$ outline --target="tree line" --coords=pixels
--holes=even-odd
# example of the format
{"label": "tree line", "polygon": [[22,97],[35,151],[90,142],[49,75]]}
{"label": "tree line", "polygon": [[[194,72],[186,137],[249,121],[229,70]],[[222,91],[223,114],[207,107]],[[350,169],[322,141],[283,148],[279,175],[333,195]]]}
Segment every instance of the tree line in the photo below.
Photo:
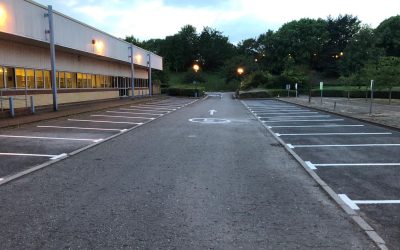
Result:
{"label": "tree line", "polygon": [[[307,84],[320,78],[337,79],[359,84],[369,78],[373,77],[389,86],[400,86],[399,80],[400,68],[400,15],[391,17],[385,20],[375,29],[363,24],[357,17],[350,15],[340,15],[336,17],[330,16],[325,19],[316,19],[304,18],[286,23],[275,31],[269,30],[255,38],[246,39],[235,45],[220,31],[206,26],[199,34],[194,26],[189,25],[183,26],[178,33],[163,39],[153,39],[141,41],[132,36],[126,37],[126,40],[160,55],[164,58],[164,66],[166,71],[177,72],[185,72],[191,69],[193,63],[198,63],[204,71],[222,72],[227,82],[234,81],[244,77],[259,79],[259,83],[274,80],[289,83],[295,82]],[[236,72],[237,67],[244,67],[246,76],[239,76]],[[254,85],[258,84],[253,81],[249,80]]]}

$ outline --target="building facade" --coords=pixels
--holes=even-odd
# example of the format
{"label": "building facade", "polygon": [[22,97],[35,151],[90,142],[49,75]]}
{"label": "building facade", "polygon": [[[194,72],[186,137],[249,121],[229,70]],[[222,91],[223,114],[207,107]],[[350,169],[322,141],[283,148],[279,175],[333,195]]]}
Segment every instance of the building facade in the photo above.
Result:
{"label": "building facade", "polygon": [[[163,63],[161,57],[87,25],[53,10],[54,35],[56,56],[56,81],[59,103],[66,103],[115,98],[132,95],[131,81],[132,67],[133,69],[135,95],[149,95],[149,74],[152,69],[163,70]],[[0,94],[2,109],[8,109],[8,98],[13,95],[16,108],[27,106],[29,96],[34,96],[36,106],[51,105],[52,99],[50,43],[48,7],[29,0],[0,0]],[[158,86],[153,86],[153,93],[158,94],[159,90]],[[131,48],[133,52],[133,68],[131,64]]]}

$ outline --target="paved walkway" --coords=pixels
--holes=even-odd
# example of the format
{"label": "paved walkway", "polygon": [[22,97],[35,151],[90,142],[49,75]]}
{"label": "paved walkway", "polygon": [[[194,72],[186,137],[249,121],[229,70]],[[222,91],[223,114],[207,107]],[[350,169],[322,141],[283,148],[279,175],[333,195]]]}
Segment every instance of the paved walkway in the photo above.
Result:
{"label": "paved walkway", "polygon": [[120,99],[106,100],[102,102],[91,102],[63,105],[59,105],[59,111],[53,112],[51,108],[37,109],[37,113],[33,115],[31,114],[20,114],[13,118],[0,118],[0,128],[8,127],[13,126],[19,126],[25,124],[67,116],[100,110],[116,107],[137,103],[148,101],[152,99],[165,98],[162,96],[155,96],[153,97],[148,97],[131,99],[129,98]]}
{"label": "paved walkway", "polygon": [[[310,104],[308,101],[308,96],[301,96],[298,98],[281,98],[281,100],[303,105],[310,107],[329,111],[364,120],[388,126],[394,127],[400,129],[400,100],[393,100],[391,105],[388,104],[388,100],[384,99],[375,99],[373,105],[373,111],[371,117],[369,114],[370,105],[369,100],[361,99],[333,98],[323,98],[323,102],[321,105],[321,99],[317,97],[313,97]],[[334,107],[336,101],[336,109]]]}

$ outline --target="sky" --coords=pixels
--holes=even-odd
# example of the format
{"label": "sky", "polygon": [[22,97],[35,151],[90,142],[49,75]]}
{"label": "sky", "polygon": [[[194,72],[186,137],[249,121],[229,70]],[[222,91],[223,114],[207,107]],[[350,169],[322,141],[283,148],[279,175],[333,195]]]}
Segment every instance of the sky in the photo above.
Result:
{"label": "sky", "polygon": [[117,37],[123,38],[132,35],[141,40],[147,40],[153,38],[164,38],[169,35],[176,34],[185,24],[191,24],[200,32],[206,25],[222,32],[233,43],[237,43],[245,39],[257,37],[268,30],[277,30],[284,23],[302,18],[325,18],[330,15],[335,17],[341,14],[350,14],[356,16],[364,23],[374,28],[382,21],[391,16],[400,15],[400,0],[276,0],[222,0],[218,1],[208,0],[187,1],[179,0],[35,0],[43,5],[52,5],[53,9]]}

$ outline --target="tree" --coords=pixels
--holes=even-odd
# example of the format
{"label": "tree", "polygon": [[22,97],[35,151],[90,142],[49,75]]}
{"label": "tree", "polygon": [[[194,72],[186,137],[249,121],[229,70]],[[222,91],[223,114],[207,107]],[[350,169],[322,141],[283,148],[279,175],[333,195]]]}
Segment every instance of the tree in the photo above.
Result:
{"label": "tree", "polygon": [[380,56],[383,56],[383,50],[377,47],[376,46],[376,41],[373,30],[367,26],[363,26],[360,30],[349,42],[342,55],[341,54],[341,59],[339,62],[339,69],[342,76],[349,76],[357,73],[369,62],[373,63],[377,62]]}
{"label": "tree", "polygon": [[197,60],[198,60],[202,63],[204,68],[208,70],[216,70],[220,68],[224,64],[225,60],[233,56],[234,49],[233,45],[229,43],[229,37],[223,36],[222,32],[216,30],[209,27],[204,27],[204,28],[199,37],[199,51]]}
{"label": "tree", "polygon": [[327,20],[327,30],[329,35],[327,43],[324,45],[324,49],[321,58],[323,65],[322,65],[326,75],[335,77],[339,76],[338,62],[341,58],[342,54],[350,41],[358,32],[361,28],[359,19],[350,15],[340,15],[335,19],[329,16]]}
{"label": "tree", "polygon": [[375,30],[377,41],[378,46],[384,49],[386,56],[395,56],[400,57],[400,14],[389,18],[383,21]]}
{"label": "tree", "polygon": [[377,84],[378,84],[385,87],[389,89],[389,104],[391,104],[392,91],[393,87],[398,86],[400,86],[400,57],[381,57],[377,65],[376,66],[376,74],[377,72],[376,78]]}
{"label": "tree", "polygon": [[124,40],[127,42],[128,42],[139,47],[142,47],[142,42],[140,42],[140,40],[132,35],[130,36],[126,36]]}

